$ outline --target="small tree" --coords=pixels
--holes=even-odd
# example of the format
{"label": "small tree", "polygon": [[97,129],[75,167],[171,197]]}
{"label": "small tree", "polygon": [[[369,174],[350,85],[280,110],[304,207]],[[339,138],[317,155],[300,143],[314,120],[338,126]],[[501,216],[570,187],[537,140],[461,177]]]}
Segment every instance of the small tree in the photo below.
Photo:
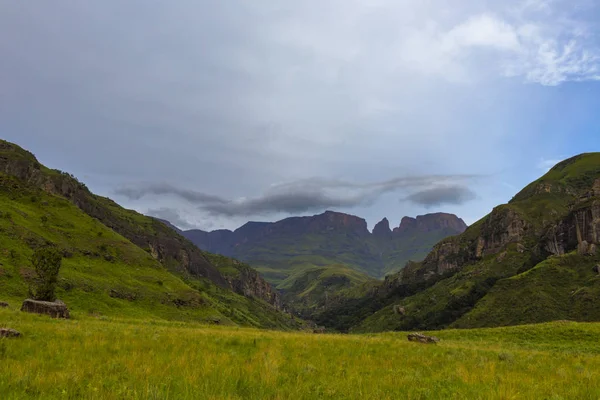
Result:
{"label": "small tree", "polygon": [[44,301],[56,301],[55,291],[62,260],[62,254],[57,249],[50,247],[45,247],[35,251],[32,258],[32,264],[37,274],[37,276],[32,293],[34,299]]}

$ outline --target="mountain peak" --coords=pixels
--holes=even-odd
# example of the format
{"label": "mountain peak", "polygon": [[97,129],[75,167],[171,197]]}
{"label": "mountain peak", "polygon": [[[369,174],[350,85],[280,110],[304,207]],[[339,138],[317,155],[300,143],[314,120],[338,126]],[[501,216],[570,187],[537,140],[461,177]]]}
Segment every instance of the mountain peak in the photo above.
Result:
{"label": "mountain peak", "polygon": [[394,229],[394,233],[399,234],[415,231],[428,232],[441,229],[448,229],[453,231],[456,233],[461,233],[466,230],[467,226],[462,219],[453,214],[445,213],[429,213],[431,214],[420,215],[415,218],[409,217],[403,217],[399,226],[400,227]]}
{"label": "mountain peak", "polygon": [[390,228],[389,222],[387,218],[383,218],[382,220],[375,225],[372,234],[377,237],[388,237],[390,236],[392,232]]}

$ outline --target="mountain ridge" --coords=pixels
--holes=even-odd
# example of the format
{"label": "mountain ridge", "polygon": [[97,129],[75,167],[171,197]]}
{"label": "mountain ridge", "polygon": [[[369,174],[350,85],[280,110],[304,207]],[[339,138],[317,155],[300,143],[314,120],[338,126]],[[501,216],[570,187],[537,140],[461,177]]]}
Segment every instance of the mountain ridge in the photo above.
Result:
{"label": "mountain ridge", "polygon": [[[153,266],[159,287],[149,287],[138,277],[126,288],[122,282],[115,282],[112,288],[100,287],[102,283],[98,280],[97,287],[86,286],[85,282],[78,281],[82,287],[110,294],[99,296],[105,304],[113,296],[136,302],[135,285],[147,289],[148,296],[155,291],[158,300],[165,295],[166,281],[171,282],[191,299],[177,298],[169,307],[191,307],[198,312],[202,308],[226,315],[230,320],[254,326],[288,327],[294,325],[289,316],[280,312],[281,302],[279,293],[255,271],[247,265],[234,263],[235,268],[216,266],[210,261],[211,255],[203,252],[187,239],[165,223],[121,207],[112,200],[92,194],[86,186],[70,174],[45,167],[29,152],[14,144],[0,140],[0,201],[18,213],[18,223],[8,214],[12,225],[3,228],[13,247],[20,249],[16,256],[24,257],[35,247],[59,242],[66,248],[62,250],[72,258],[74,253],[82,263],[92,265],[99,275],[135,274],[128,269],[131,258],[139,260],[140,266]],[[0,286],[5,284],[17,294],[23,291],[23,279],[27,279],[28,274],[0,274]],[[65,228],[63,220],[79,221],[84,226],[92,226],[90,220],[95,221],[97,232],[83,232],[73,222]],[[42,218],[42,227],[33,224],[29,215],[37,215],[44,212],[49,213]],[[16,268],[17,259],[10,258],[3,264]],[[48,205],[65,208],[64,212],[53,211]],[[94,241],[103,245],[100,249],[89,248]],[[73,275],[78,267],[69,267],[65,273]],[[110,236],[113,248],[102,242]],[[114,269],[113,262],[123,266],[121,270]],[[71,297],[71,301],[81,301],[84,297]],[[88,276],[91,282],[97,282],[96,276]],[[68,230],[76,229],[76,236]],[[73,244],[80,238],[81,244]]]}
{"label": "mountain ridge", "polygon": [[[290,217],[274,222],[261,222],[251,221],[234,230],[220,230],[209,232],[198,230],[182,231],[184,235],[200,248],[207,251],[233,257],[267,269],[278,268],[284,271],[279,275],[284,279],[295,272],[287,272],[284,265],[290,265],[288,269],[293,270],[293,264],[305,263],[315,265],[342,264],[377,278],[393,270],[401,269],[407,261],[420,259],[439,239],[463,232],[466,226],[463,220],[452,214],[440,213],[428,214],[414,218],[405,217],[400,225],[392,231],[387,218],[376,224],[372,231],[368,230],[366,221],[358,216],[329,210],[317,215],[300,217]],[[403,248],[404,241],[408,244],[407,248]]]}

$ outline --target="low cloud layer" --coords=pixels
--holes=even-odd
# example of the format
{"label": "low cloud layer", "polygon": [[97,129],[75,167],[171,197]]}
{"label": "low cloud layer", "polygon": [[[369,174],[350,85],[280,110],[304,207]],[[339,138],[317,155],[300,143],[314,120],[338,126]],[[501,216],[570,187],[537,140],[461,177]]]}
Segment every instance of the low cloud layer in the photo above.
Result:
{"label": "low cloud layer", "polygon": [[467,187],[462,185],[449,185],[443,186],[435,187],[416,192],[407,196],[405,200],[424,207],[429,208],[436,207],[448,204],[453,205],[461,205],[476,198],[475,193]]}
{"label": "low cloud layer", "polygon": [[191,223],[186,219],[180,215],[179,211],[171,208],[165,207],[160,207],[162,208],[150,209],[145,213],[148,215],[160,219],[165,220],[179,228],[184,230],[189,229],[195,228],[195,225]]}
{"label": "low cloud layer", "polygon": [[[421,190],[408,196],[409,201],[428,207],[449,204],[461,204],[474,198],[473,192],[461,183],[476,177],[469,175],[431,175],[426,176],[400,177],[385,181],[366,183],[356,183],[339,180],[329,180],[317,178],[307,179],[271,186],[262,196],[251,198],[229,199],[196,191],[174,187],[168,184],[147,184],[121,188],[115,191],[117,195],[126,197],[130,200],[138,200],[146,196],[174,196],[196,206],[201,210],[217,216],[244,216],[269,215],[278,213],[297,214],[307,212],[320,212],[330,208],[343,209],[369,205],[388,192],[408,192],[419,189]],[[185,226],[186,221],[174,222],[180,220],[179,215],[174,215],[172,210],[160,209],[149,212],[153,215],[173,221],[177,226]]]}

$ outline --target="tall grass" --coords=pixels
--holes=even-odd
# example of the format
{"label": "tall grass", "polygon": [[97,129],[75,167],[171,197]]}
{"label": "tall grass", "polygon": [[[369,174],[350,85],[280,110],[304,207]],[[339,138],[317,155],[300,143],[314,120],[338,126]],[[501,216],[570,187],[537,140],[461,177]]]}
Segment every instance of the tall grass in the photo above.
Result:
{"label": "tall grass", "polygon": [[0,394],[2,399],[40,398],[51,399],[302,399],[586,399],[600,399],[600,347],[595,343],[600,331],[600,324],[556,323],[522,327],[457,331],[452,330],[435,333],[443,340],[437,345],[410,344],[402,332],[370,335],[322,335],[255,330],[247,328],[205,326],[192,323],[145,320],[98,319],[90,317],[67,321],[23,314],[16,311],[0,310],[0,326],[9,326],[23,332],[22,339],[0,339]]}

